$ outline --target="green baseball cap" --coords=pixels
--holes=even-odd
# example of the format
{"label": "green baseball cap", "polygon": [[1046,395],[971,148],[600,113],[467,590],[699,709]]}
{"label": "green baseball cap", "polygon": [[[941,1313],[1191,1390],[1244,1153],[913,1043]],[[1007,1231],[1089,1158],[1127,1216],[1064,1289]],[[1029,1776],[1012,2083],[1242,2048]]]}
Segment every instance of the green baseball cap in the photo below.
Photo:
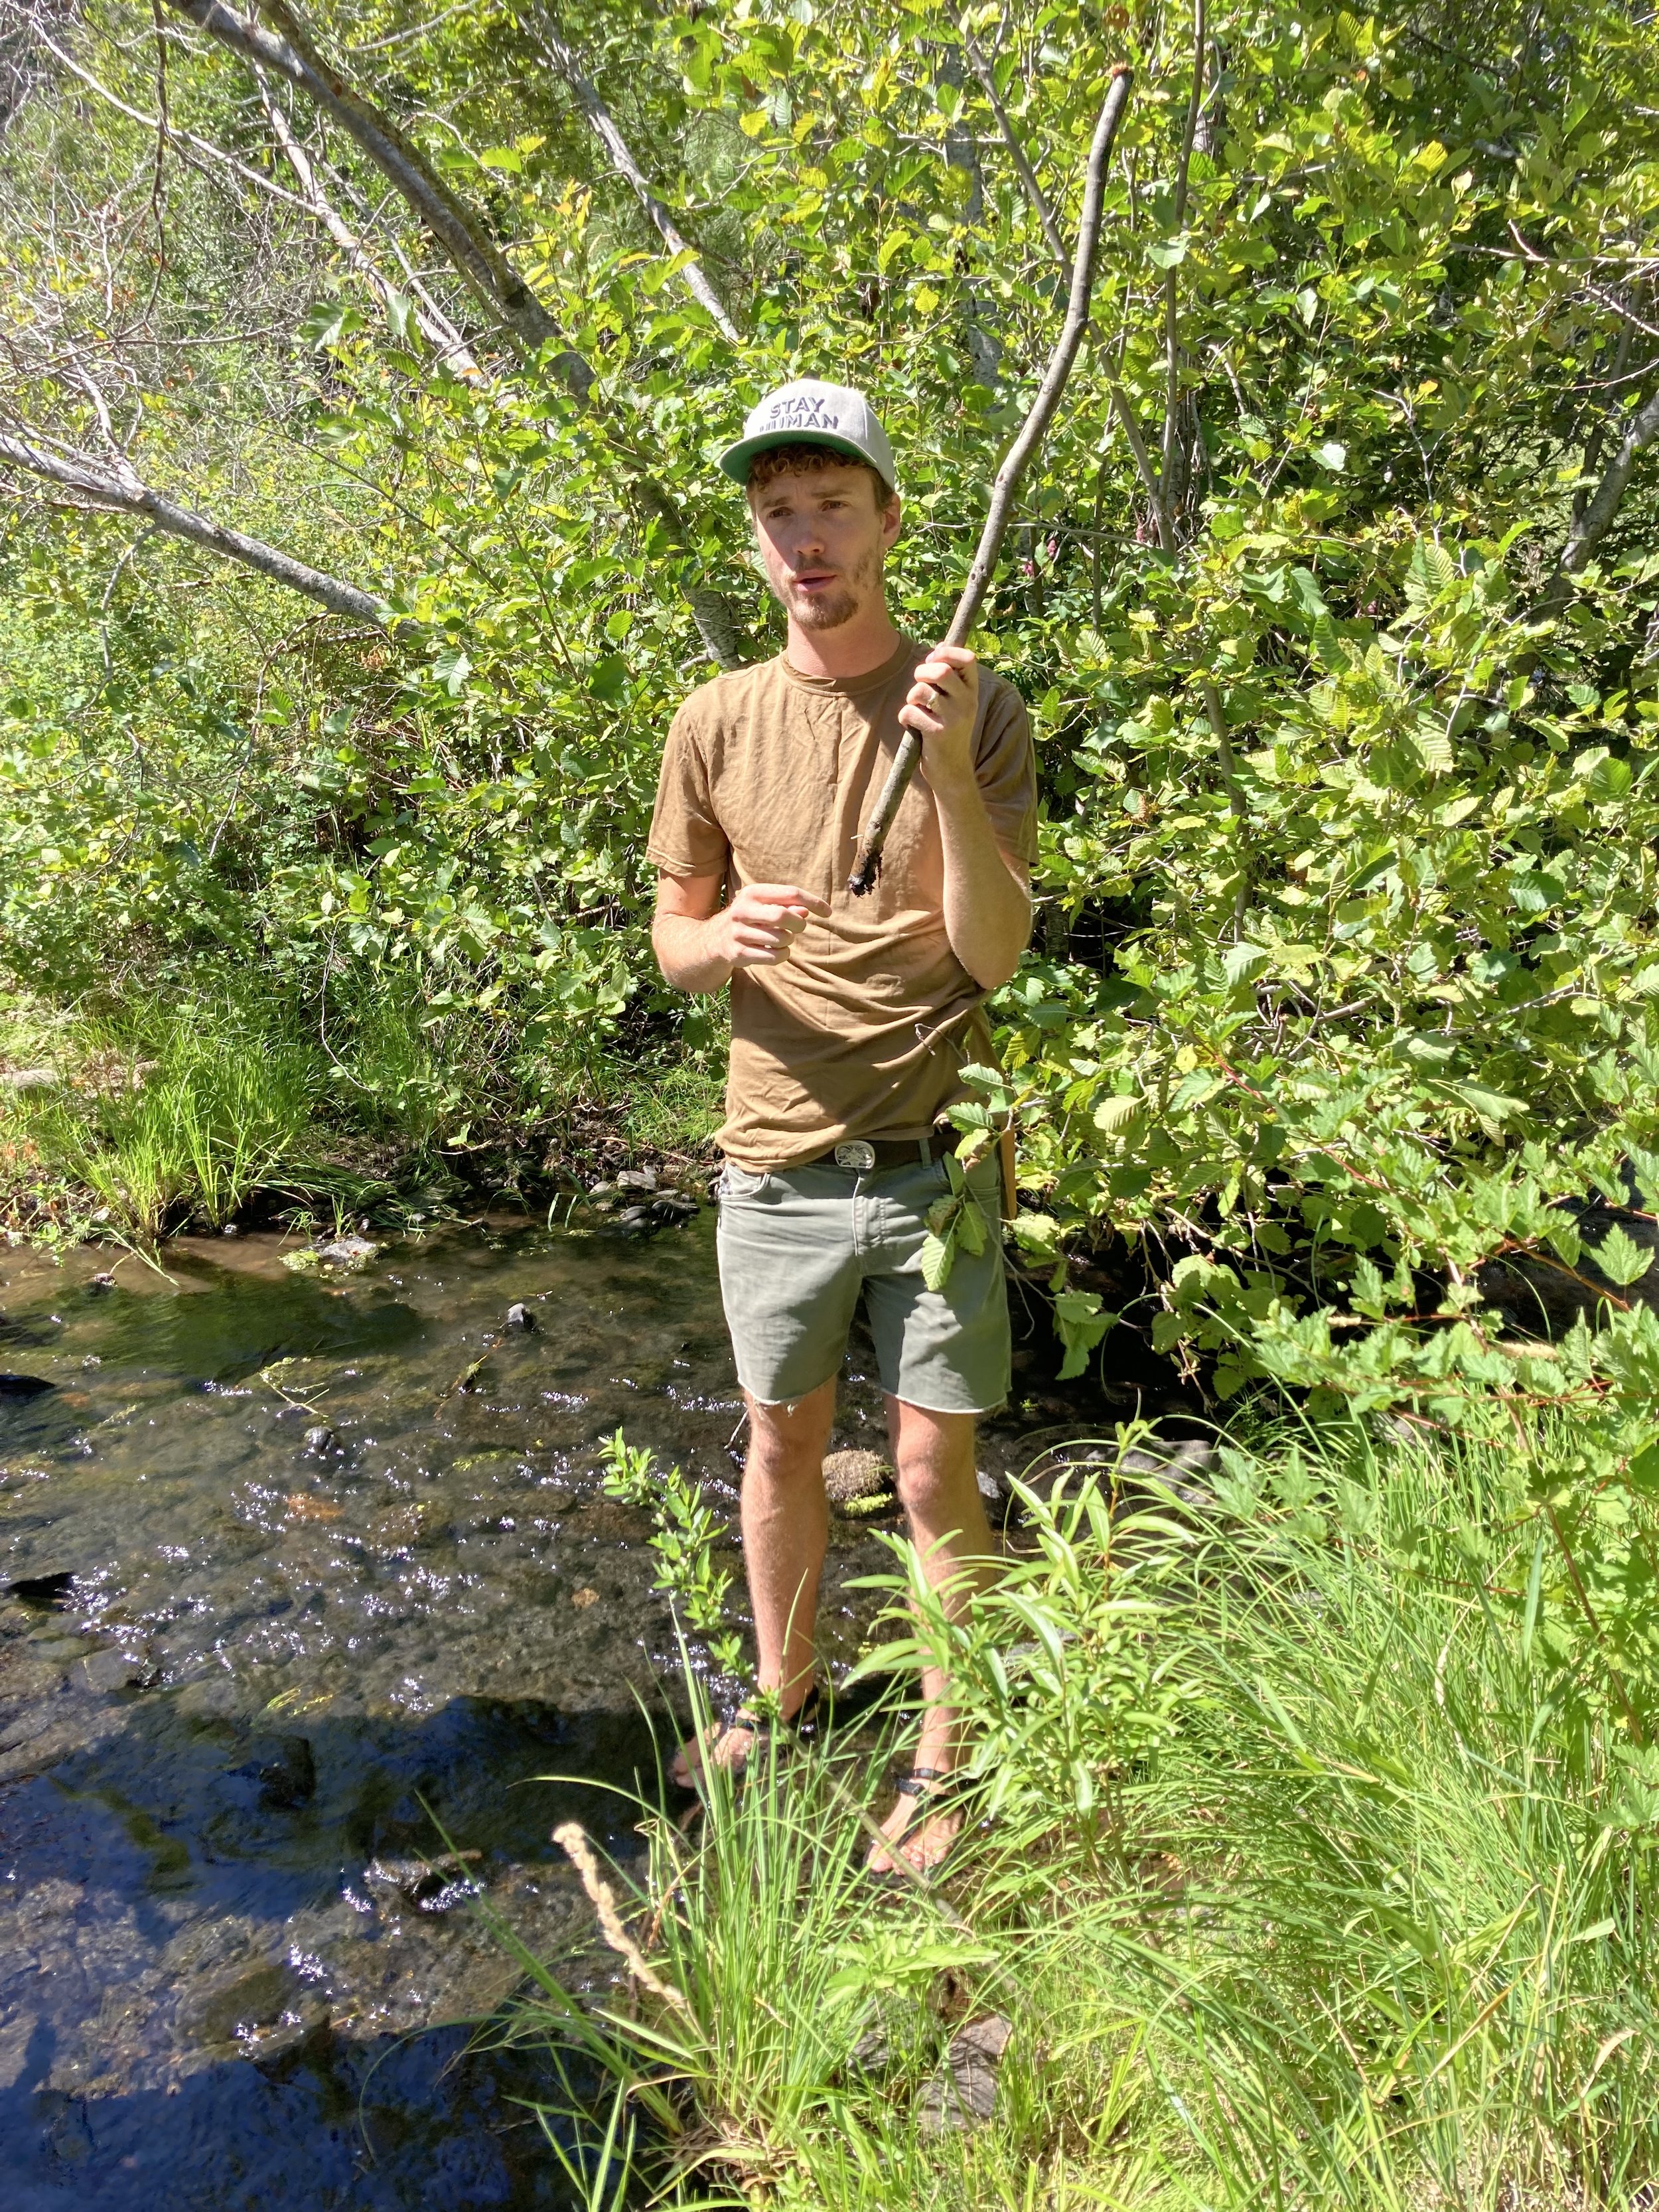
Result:
{"label": "green baseball cap", "polygon": [[865,395],[856,390],[811,379],[794,380],[763,398],[747,416],[742,437],[720,454],[719,467],[737,483],[746,486],[751,463],[758,454],[782,446],[800,443],[821,445],[871,465],[889,486],[896,483],[895,462],[889,438]]}

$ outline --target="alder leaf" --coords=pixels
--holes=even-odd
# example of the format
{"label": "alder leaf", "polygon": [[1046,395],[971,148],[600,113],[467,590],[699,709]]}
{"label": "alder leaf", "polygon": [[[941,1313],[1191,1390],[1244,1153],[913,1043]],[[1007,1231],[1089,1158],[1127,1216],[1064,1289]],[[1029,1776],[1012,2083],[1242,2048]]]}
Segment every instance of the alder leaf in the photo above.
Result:
{"label": "alder leaf", "polygon": [[921,1267],[925,1284],[930,1291],[938,1291],[943,1290],[948,1279],[954,1260],[957,1238],[955,1224],[944,1237],[931,1233],[924,1241],[921,1256]]}

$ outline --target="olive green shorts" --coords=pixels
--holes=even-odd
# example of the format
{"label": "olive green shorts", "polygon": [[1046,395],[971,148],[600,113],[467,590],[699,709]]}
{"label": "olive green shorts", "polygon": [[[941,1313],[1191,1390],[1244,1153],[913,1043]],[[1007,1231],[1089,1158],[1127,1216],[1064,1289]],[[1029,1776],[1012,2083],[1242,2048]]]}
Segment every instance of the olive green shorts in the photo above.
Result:
{"label": "olive green shorts", "polygon": [[837,1375],[845,1356],[850,1327],[861,1294],[884,1391],[914,1406],[935,1412],[984,1413],[1001,1405],[1010,1392],[1011,1336],[1000,1225],[1000,1168],[994,1154],[971,1170],[968,1180],[989,1227],[983,1252],[973,1256],[959,1244],[944,1288],[930,1291],[921,1273],[927,1211],[951,1188],[942,1161],[860,1171],[817,1163],[753,1174],[728,1161],[721,1178],[717,1242],[722,1295],[740,1382],[758,1401],[773,1404],[796,1401]]}

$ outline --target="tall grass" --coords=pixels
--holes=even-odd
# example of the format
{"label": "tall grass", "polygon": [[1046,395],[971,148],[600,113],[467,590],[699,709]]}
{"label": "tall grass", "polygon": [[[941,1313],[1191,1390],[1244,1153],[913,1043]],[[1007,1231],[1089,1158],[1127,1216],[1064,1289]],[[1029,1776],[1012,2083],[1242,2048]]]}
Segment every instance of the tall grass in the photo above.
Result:
{"label": "tall grass", "polygon": [[[943,1893],[879,1890],[864,1875],[857,1806],[878,1801],[881,1747],[847,1738],[736,1793],[719,1786],[692,1839],[653,1816],[631,1924],[674,2000],[620,1989],[579,2007],[583,2033],[639,2128],[601,2156],[611,2104],[558,2098],[565,2154],[591,2191],[648,2185],[672,2203],[764,2203],[871,2212],[902,2206],[1351,2207],[1383,2212],[1627,2206],[1659,2173],[1652,1814],[1631,1801],[1620,1720],[1593,1673],[1570,1671],[1504,1574],[1474,1577],[1459,1530],[1509,1531],[1524,1589],[1528,1491],[1553,1447],[1540,1433],[1534,1455],[1284,1430],[1228,1452],[1212,1504],[1128,1499],[1110,1474],[1091,1471],[1051,1507],[1029,1499],[1024,1554],[966,1626],[927,1608],[903,1662],[945,1655],[979,1729],[986,1819]],[[993,2121],[980,2130],[932,2130],[923,2088],[955,2024],[994,2010],[1013,2022]],[[569,2048],[571,2002],[562,1994],[520,2027]]]}
{"label": "tall grass", "polygon": [[59,1057],[70,1059],[74,1080],[5,1097],[3,1133],[28,1151],[37,1174],[82,1188],[92,1218],[147,1243],[185,1224],[220,1229],[260,1193],[276,1188],[297,1200],[349,1197],[362,1181],[322,1160],[316,1121],[325,1091],[325,1063],[315,1050],[258,1021],[236,1003],[198,1000],[149,1012],[143,1024],[89,1018],[60,1027]]}

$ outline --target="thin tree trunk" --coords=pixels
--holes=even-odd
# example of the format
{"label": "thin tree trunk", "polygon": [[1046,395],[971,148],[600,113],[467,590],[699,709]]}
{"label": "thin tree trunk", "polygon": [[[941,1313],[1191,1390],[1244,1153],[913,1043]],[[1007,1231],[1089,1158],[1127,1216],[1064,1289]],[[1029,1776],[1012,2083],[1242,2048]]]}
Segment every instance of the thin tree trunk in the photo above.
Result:
{"label": "thin tree trunk", "polygon": [[55,484],[71,495],[74,504],[135,515],[162,532],[248,568],[337,613],[387,629],[392,621],[385,602],[348,581],[314,568],[274,547],[181,506],[143,483],[125,463],[118,468],[77,451],[56,451],[27,436],[0,431],[0,459]]}
{"label": "thin tree trunk", "polygon": [[1581,516],[1574,521],[1561,557],[1560,568],[1568,575],[1577,575],[1588,563],[1615,519],[1641,452],[1659,435],[1659,392],[1656,392],[1629,418],[1620,446]]}
{"label": "thin tree trunk", "polygon": [[555,27],[544,21],[538,32],[544,49],[559,70],[617,169],[632,188],[672,256],[694,255],[678,272],[695,300],[706,310],[731,343],[739,343],[739,333],[689,245],[637,162],[619,127],[595,87],[582,71],[575,54]]}
{"label": "thin tree trunk", "polygon": [[[1165,349],[1165,410],[1161,444],[1158,494],[1161,540],[1167,545],[1173,541],[1176,510],[1182,487],[1177,481],[1177,461],[1182,451],[1180,429],[1182,357],[1179,337],[1179,306],[1176,268],[1171,267],[1164,271]],[[1179,160],[1173,209],[1172,233],[1177,237],[1184,228],[1189,181],[1190,163],[1203,98],[1207,54],[1206,0],[1194,0],[1194,55],[1192,82]]]}

